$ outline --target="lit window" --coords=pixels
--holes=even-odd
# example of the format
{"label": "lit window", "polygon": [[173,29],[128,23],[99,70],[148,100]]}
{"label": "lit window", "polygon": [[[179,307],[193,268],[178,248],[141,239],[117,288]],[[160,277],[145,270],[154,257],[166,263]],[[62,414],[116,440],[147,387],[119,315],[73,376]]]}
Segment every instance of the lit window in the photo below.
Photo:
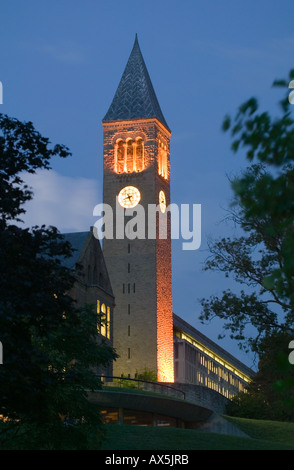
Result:
{"label": "lit window", "polygon": [[118,139],[114,147],[114,169],[116,173],[122,173],[139,172],[144,170],[144,145],[143,140],[140,136],[135,141],[129,138],[125,141]]}
{"label": "lit window", "polygon": [[165,179],[167,179],[167,173],[168,175],[167,166],[167,151],[166,147],[163,143],[159,141],[158,154],[158,171],[159,175],[163,177]]}
{"label": "lit window", "polygon": [[107,336],[107,319],[106,312],[107,312],[105,304],[103,302],[100,306],[100,302],[98,299],[97,304],[97,314],[99,314],[98,323],[97,328],[99,333],[103,336]]}
{"label": "lit window", "polygon": [[106,325],[107,331],[107,335],[106,335],[109,340],[110,338],[110,307],[107,307],[107,320],[106,318],[107,322]]}
{"label": "lit window", "polygon": [[136,142],[136,166],[135,170],[140,172],[141,171],[144,169],[144,153],[143,140],[140,138],[138,138]]}
{"label": "lit window", "polygon": [[118,173],[123,173],[124,169],[125,157],[125,151],[124,144],[122,140],[119,140],[116,145],[116,150],[115,167],[115,171]]}
{"label": "lit window", "polygon": [[126,166],[124,170],[126,172],[132,172],[134,171],[133,167],[134,167],[133,148],[133,142],[130,138],[128,141],[127,139],[126,153],[127,151],[126,160]]}

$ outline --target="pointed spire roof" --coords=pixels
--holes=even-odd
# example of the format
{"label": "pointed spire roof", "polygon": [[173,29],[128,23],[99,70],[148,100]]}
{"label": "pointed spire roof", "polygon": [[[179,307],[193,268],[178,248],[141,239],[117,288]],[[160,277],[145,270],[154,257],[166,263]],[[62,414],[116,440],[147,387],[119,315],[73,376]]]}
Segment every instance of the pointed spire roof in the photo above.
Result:
{"label": "pointed spire roof", "polygon": [[136,35],[134,45],[125,69],[110,107],[103,120],[103,122],[120,120],[124,120],[156,117],[167,129],[169,129],[161,110],[146,66],[140,49],[137,34]]}

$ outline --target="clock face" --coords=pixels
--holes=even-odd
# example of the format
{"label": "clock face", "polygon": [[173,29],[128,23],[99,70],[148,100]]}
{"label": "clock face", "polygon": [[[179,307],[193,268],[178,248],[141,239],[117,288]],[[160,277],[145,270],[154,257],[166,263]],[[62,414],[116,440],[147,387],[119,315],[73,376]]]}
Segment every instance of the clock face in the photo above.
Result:
{"label": "clock face", "polygon": [[133,208],[140,202],[141,196],[140,192],[136,187],[132,186],[125,186],[120,192],[118,196],[118,201],[121,206],[125,208]]}
{"label": "clock face", "polygon": [[164,213],[166,209],[166,200],[165,193],[161,190],[159,194],[159,203],[161,212]]}

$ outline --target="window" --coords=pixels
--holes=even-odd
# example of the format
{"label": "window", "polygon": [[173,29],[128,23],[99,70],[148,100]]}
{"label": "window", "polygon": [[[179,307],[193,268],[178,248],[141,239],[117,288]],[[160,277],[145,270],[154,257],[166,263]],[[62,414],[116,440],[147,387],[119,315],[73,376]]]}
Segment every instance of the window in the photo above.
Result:
{"label": "window", "polygon": [[114,149],[114,169],[116,173],[121,173],[140,172],[144,170],[144,145],[142,137],[137,137],[136,140],[129,138],[124,141],[122,139],[118,139],[115,144]]}
{"label": "window", "polygon": [[128,359],[132,358],[131,357],[131,351],[129,347],[128,349]]}
{"label": "window", "polygon": [[144,168],[144,151],[143,142],[142,138],[137,138],[136,143],[136,171],[142,171]]}
{"label": "window", "polygon": [[115,167],[115,169],[116,173],[120,173],[124,172],[124,155],[125,151],[123,141],[121,140],[119,140],[116,145]]}
{"label": "window", "polygon": [[128,312],[129,316],[131,312],[131,307],[129,303],[128,305]]}
{"label": "window", "polygon": [[106,336],[106,307],[104,303],[101,306],[101,322],[100,331],[101,335]]}
{"label": "window", "polygon": [[128,273],[130,273],[130,263],[128,263]]}
{"label": "window", "polygon": [[101,304],[100,300],[97,300],[97,305],[96,309],[98,317],[97,324],[97,329],[100,334],[108,338],[109,340],[110,336],[110,307],[105,305],[104,303]]}
{"label": "window", "polygon": [[133,141],[130,139],[127,140],[126,151],[127,155],[126,156],[126,165],[124,171],[127,172],[132,172],[134,171],[134,167],[133,146]]}
{"label": "window", "polygon": [[107,320],[106,327],[106,331],[107,329],[106,334],[107,338],[110,339],[110,308],[111,307],[107,306],[107,315],[106,322]]}
{"label": "window", "polygon": [[165,179],[167,179],[168,173],[167,151],[167,147],[160,141],[159,140],[158,153],[158,174],[164,178]]}
{"label": "window", "polygon": [[130,325],[128,325],[128,336],[130,336]]}
{"label": "window", "polygon": [[130,253],[130,243],[128,243],[128,253]]}

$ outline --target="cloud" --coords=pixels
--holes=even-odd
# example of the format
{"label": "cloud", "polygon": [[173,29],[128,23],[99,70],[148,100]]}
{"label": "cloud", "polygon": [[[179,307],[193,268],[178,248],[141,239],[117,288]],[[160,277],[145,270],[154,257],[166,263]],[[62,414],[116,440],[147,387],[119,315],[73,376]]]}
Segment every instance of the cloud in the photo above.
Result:
{"label": "cloud", "polygon": [[96,181],[84,178],[73,178],[63,176],[52,170],[41,170],[34,174],[27,173],[23,175],[23,179],[32,190],[34,194],[34,198],[24,206],[26,213],[22,216],[25,226],[31,226],[44,224],[47,226],[52,225],[58,228],[59,232],[82,231],[89,230],[90,226],[94,225],[93,210],[94,206],[98,203],[98,186]]}
{"label": "cloud", "polygon": [[62,62],[76,64],[80,64],[85,62],[85,57],[83,52],[80,47],[74,44],[69,43],[65,43],[60,45],[46,45],[39,47],[44,53],[49,55],[53,59]]}

